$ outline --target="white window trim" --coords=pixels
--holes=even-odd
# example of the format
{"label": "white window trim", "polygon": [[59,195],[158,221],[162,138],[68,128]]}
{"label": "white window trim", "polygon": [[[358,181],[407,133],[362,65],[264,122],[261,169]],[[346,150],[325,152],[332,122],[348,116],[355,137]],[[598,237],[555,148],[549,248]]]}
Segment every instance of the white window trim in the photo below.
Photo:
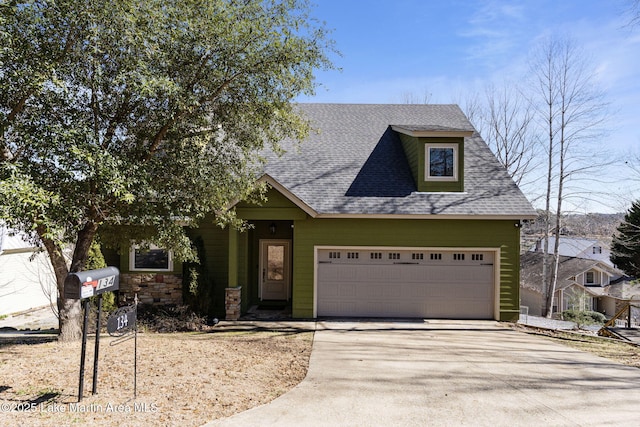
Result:
{"label": "white window trim", "polygon": [[140,249],[143,245],[131,245],[129,253],[129,271],[136,272],[134,271],[155,272],[173,272],[173,251],[150,244],[147,249],[165,249],[168,253],[168,269],[140,268],[135,268],[135,253],[136,249]]}
{"label": "white window trim", "polygon": [[[596,284],[596,272],[592,271],[589,271],[585,272],[585,284]],[[590,273],[592,276],[592,281],[589,281],[588,277]]]}
{"label": "white window trim", "polygon": [[[428,143],[425,146],[425,181],[441,181],[454,182],[458,181],[458,154],[459,144],[454,144]],[[449,148],[453,150],[453,176],[430,176],[430,148]]]}

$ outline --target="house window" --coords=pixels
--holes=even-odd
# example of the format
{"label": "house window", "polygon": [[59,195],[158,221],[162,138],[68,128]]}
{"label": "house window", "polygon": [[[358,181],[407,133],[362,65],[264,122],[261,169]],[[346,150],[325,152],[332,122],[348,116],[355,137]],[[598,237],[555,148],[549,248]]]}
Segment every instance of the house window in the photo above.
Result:
{"label": "house window", "polygon": [[129,263],[130,271],[173,271],[173,260],[172,251],[152,245],[145,247],[135,245],[130,248],[130,259]]}
{"label": "house window", "polygon": [[458,161],[457,144],[425,144],[426,154],[426,172],[425,180],[457,181],[458,177],[457,167]]}
{"label": "house window", "polygon": [[586,284],[594,284],[595,282],[595,278],[593,270],[588,272],[586,272]]}
{"label": "house window", "polygon": [[593,254],[601,254],[602,252],[602,248],[599,246],[594,246],[593,249]]}

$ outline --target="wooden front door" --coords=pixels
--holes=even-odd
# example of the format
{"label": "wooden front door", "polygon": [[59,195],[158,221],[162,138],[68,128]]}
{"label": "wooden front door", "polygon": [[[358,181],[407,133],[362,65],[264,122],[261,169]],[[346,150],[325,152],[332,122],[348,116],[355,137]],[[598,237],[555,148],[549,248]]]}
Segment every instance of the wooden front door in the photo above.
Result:
{"label": "wooden front door", "polygon": [[271,240],[260,240],[260,275],[259,296],[260,300],[290,300],[291,278],[291,241],[282,239],[273,239]]}

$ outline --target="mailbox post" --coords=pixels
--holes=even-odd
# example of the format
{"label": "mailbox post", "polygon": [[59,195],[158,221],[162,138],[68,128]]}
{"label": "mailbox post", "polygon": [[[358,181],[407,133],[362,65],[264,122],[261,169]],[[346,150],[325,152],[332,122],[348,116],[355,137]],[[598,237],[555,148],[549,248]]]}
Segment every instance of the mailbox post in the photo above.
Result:
{"label": "mailbox post", "polygon": [[86,350],[89,304],[88,298],[94,296],[98,296],[98,313],[96,327],[96,334],[94,358],[94,369],[92,394],[96,394],[97,390],[98,362],[99,351],[100,329],[102,306],[102,294],[106,292],[119,290],[119,270],[113,266],[100,269],[84,271],[70,274],[66,277],[64,285],[64,297],[67,299],[79,299],[83,301],[84,316],[80,371],[78,401],[79,403],[82,399],[84,386],[84,370]]}

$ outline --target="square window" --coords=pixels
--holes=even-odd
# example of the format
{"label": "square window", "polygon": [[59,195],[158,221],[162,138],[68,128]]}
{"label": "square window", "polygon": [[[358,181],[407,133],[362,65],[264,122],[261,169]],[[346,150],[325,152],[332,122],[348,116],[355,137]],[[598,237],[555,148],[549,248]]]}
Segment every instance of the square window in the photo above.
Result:
{"label": "square window", "polygon": [[154,245],[150,245],[148,248],[135,245],[130,248],[130,254],[129,267],[130,271],[173,271],[173,265],[172,252],[164,248],[159,248]]}
{"label": "square window", "polygon": [[590,271],[588,272],[586,272],[586,283],[589,284],[593,284],[595,283],[595,279],[594,272]]}
{"label": "square window", "polygon": [[457,145],[451,144],[426,144],[426,172],[425,180],[432,180],[457,181],[458,177],[457,164]]}

